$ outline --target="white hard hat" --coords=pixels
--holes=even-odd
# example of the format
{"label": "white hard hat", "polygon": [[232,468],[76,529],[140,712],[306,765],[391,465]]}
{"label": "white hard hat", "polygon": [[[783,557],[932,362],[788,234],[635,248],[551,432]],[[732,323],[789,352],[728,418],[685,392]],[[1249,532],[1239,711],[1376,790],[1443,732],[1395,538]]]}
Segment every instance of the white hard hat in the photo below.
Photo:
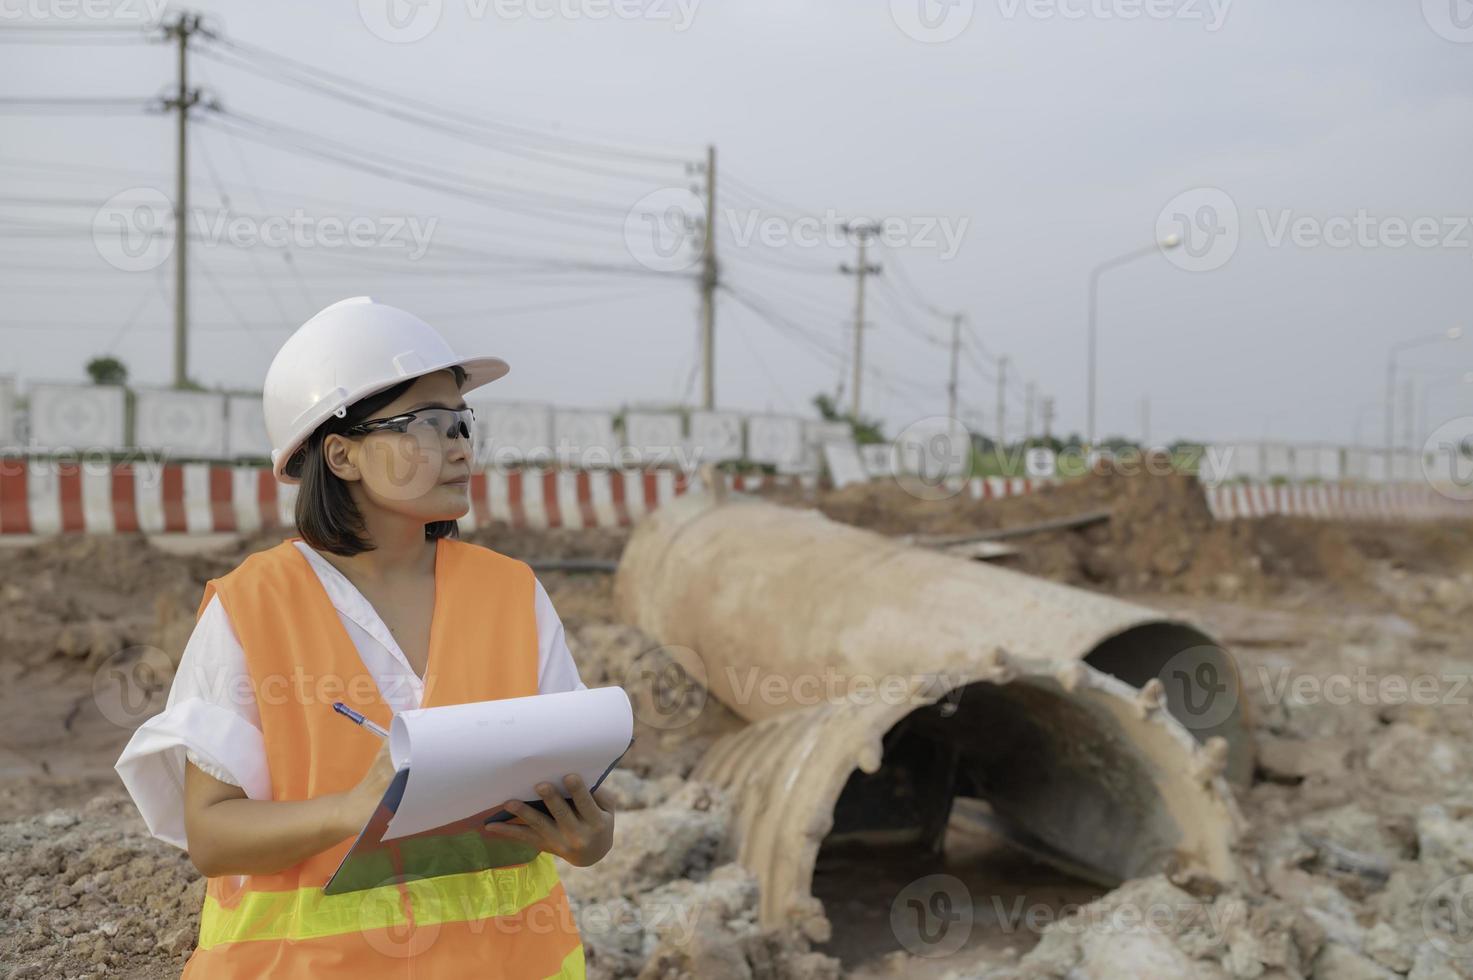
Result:
{"label": "white hard hat", "polygon": [[352,403],[404,381],[459,365],[467,374],[461,391],[468,391],[496,380],[510,371],[506,361],[492,356],[464,357],[457,354],[437,331],[413,314],[365,296],[341,300],[318,312],[287,339],[274,358],[264,381],[263,404],[274,474],[283,483],[299,482],[283,468],[315,429],[332,416],[343,417]]}

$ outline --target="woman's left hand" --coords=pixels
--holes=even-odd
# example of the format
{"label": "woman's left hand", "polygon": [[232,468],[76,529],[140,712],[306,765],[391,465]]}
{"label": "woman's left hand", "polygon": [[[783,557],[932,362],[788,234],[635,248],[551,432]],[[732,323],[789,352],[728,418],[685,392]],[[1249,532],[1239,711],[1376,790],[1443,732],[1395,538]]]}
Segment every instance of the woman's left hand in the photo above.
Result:
{"label": "woman's left hand", "polygon": [[584,867],[599,861],[613,845],[614,815],[610,802],[603,793],[591,794],[578,774],[569,774],[563,780],[573,804],[570,809],[567,799],[550,783],[538,784],[537,792],[548,808],[550,817],[520,801],[507,801],[503,807],[523,822],[503,821],[486,825],[485,832],[499,838],[518,841],[555,855],[575,866]]}

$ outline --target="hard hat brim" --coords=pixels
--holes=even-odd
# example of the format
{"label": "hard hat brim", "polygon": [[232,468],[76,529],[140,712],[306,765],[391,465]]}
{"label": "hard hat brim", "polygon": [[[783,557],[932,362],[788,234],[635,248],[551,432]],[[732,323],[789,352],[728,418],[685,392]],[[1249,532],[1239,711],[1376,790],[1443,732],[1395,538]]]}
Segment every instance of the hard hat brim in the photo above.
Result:
{"label": "hard hat brim", "polygon": [[[462,395],[499,379],[509,372],[511,366],[504,360],[493,355],[467,358],[456,358],[352,392],[340,403],[341,407],[347,407],[363,399],[401,383],[419,378],[458,366],[466,372],[466,378],[460,389]],[[319,417],[306,426],[302,435],[278,453],[273,453],[273,474],[278,482],[289,485],[299,483],[300,479],[284,473],[285,467],[314,431],[332,417],[338,405],[326,407]]]}

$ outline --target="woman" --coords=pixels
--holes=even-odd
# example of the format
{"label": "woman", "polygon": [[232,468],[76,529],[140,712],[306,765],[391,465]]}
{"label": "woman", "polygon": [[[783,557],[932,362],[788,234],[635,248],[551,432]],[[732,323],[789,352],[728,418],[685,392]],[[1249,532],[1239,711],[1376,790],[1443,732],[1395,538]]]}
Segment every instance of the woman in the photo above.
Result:
{"label": "woman", "polygon": [[457,520],[468,512],[473,418],[462,395],[504,375],[510,367],[494,357],[460,358],[431,327],[404,311],[359,297],[328,306],[286,341],[266,374],[264,405],[276,479],[300,485],[295,506],[299,537],[247,558],[235,571],[209,583],[164,711],[138,729],[116,766],[153,834],[182,847],[208,881],[198,944],[183,973],[190,980],[416,977],[582,977],[584,953],[550,855],[581,867],[600,860],[612,843],[612,809],[574,776],[538,788],[548,813],[508,800],[517,820],[488,825],[488,837],[528,844],[541,853],[525,865],[400,882],[386,869],[386,885],[327,897],[322,889],[378,803],[394,773],[386,743],[332,711],[339,699],[387,729],[394,711],[582,688],[556,613],[527,564],[457,540]]}

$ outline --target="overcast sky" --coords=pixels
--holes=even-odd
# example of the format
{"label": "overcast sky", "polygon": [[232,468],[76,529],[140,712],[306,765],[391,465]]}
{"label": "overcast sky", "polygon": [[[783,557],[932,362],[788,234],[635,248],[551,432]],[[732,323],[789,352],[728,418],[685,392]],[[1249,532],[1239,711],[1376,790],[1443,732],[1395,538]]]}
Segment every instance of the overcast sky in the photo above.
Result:
{"label": "overcast sky", "polygon": [[[960,363],[964,418],[994,428],[996,354],[1009,357],[1009,430],[1021,423],[1024,381],[1057,400],[1057,431],[1084,429],[1089,271],[1175,231],[1185,246],[1107,271],[1100,291],[1099,434],[1140,434],[1142,398],[1151,400],[1151,436],[1349,442],[1356,433],[1378,443],[1388,347],[1469,322],[1473,283],[1473,12],[1464,0],[864,0],[424,0],[418,9],[398,0],[196,3],[208,26],[245,47],[191,58],[192,80],[229,112],[194,125],[192,194],[206,224],[219,216],[222,188],[235,214],[371,220],[375,245],[354,249],[326,242],[324,225],[290,248],[218,240],[193,243],[191,376],[207,386],[258,387],[276,346],[314,310],[364,292],[422,313],[463,350],[503,355],[513,369],[487,396],[593,407],[697,398],[697,293],[686,254],[667,262],[639,237],[698,181],[679,162],[718,147],[718,242],[724,282],[717,318],[717,407],[809,414],[812,394],[837,388],[852,340],[854,248],[812,243],[798,216],[889,219],[890,240],[870,252],[882,272],[871,281],[862,408],[896,429],[946,409],[946,323],[921,307],[964,311],[980,343]],[[174,122],[167,115],[0,114],[3,373],[26,379],[81,379],[87,358],[111,349],[143,385],[171,380],[171,262],[133,270],[91,232],[104,202],[173,194]],[[8,98],[157,96],[175,79],[173,47],[138,44],[40,45],[33,30],[0,49],[0,87]],[[515,129],[471,129],[477,143],[274,80],[267,51]],[[1473,339],[1409,351],[1402,362],[1431,386],[1431,424],[1473,411],[1473,389],[1455,381],[1473,362]],[[146,13],[146,0],[93,0],[111,19],[67,20],[69,0],[4,0],[0,34],[9,26],[100,26]],[[548,136],[636,150],[638,157],[568,150]],[[425,185],[494,184],[477,201]]]}

